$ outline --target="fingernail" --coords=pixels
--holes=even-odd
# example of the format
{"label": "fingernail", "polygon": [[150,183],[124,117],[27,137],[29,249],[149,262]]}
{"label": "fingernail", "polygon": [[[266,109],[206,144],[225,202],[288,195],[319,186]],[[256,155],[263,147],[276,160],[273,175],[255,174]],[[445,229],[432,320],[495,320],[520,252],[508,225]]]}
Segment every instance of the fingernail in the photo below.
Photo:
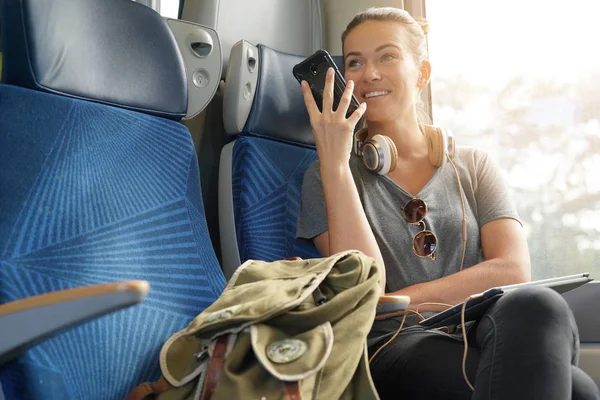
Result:
{"label": "fingernail", "polygon": [[304,88],[306,87],[306,81],[302,80],[301,83],[301,87]]}
{"label": "fingernail", "polygon": [[333,68],[331,67],[329,67],[328,72],[327,72],[329,76],[332,76],[334,72]]}
{"label": "fingernail", "polygon": [[349,80],[348,83],[349,86],[354,86],[354,82],[351,80]]}
{"label": "fingernail", "polygon": [[366,102],[362,102],[364,103],[361,103],[360,107],[363,109],[366,109],[367,105]]}

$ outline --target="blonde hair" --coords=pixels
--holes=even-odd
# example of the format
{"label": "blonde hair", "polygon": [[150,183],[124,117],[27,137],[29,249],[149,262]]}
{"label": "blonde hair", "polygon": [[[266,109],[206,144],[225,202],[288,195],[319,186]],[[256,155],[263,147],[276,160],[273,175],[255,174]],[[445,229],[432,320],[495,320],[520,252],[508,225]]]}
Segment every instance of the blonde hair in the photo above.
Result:
{"label": "blonde hair", "polygon": [[[398,23],[405,27],[408,33],[409,45],[409,52],[418,66],[428,58],[427,36],[429,29],[427,21],[422,19],[415,19],[406,11],[402,9],[391,7],[372,7],[355,15],[342,34],[342,49],[344,49],[344,44],[347,37],[352,30],[364,22],[369,21],[394,22]],[[430,113],[425,104],[421,101],[419,92],[419,97],[417,101],[417,111],[419,122],[426,123],[431,123]]]}

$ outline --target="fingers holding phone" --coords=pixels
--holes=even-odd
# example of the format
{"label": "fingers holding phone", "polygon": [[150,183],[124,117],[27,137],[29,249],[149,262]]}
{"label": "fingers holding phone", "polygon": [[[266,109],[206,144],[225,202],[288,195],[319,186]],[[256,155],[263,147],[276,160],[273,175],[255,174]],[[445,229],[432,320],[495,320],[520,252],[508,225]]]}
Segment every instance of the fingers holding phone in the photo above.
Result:
{"label": "fingers holding phone", "polygon": [[[338,108],[335,113],[341,115],[348,120],[353,129],[358,123],[364,114],[366,110],[366,104],[364,102],[357,107],[350,108],[353,104],[352,99],[353,99],[354,83],[351,79],[347,84],[343,94],[339,102]],[[353,112],[348,116],[349,110]]]}
{"label": "fingers holding phone", "polygon": [[326,80],[323,95],[322,111],[319,110],[310,88],[306,82],[302,82],[302,89],[306,106],[309,114],[317,151],[322,165],[327,168],[334,168],[341,165],[347,165],[352,149],[352,138],[355,127],[366,110],[366,103],[361,104],[347,119],[346,114],[351,101],[353,89],[353,82],[348,83],[339,101],[338,107],[334,111],[333,96],[333,78],[328,76]]}
{"label": "fingers holding phone", "polygon": [[302,85],[302,90],[305,104],[309,114],[317,149],[321,162],[341,165],[348,162],[352,147],[352,138],[355,127],[366,110],[366,104],[360,105],[353,95],[353,83],[346,83],[335,63],[326,51],[320,50],[294,67],[293,74]]}
{"label": "fingers holding phone", "polygon": [[[366,103],[354,106],[353,95],[354,85],[354,81],[348,81],[342,95],[338,100],[337,109],[334,101],[333,86],[333,75],[327,78],[323,92],[322,101],[322,107],[319,106],[314,96],[314,91],[306,81],[302,80],[301,84],[304,102],[310,117],[312,128],[321,121],[323,114],[329,120],[333,120],[333,116],[339,121],[347,120],[353,129],[363,116],[366,109]],[[352,113],[348,115],[350,109]]]}
{"label": "fingers holding phone", "polygon": [[316,121],[321,114],[311,90],[309,85],[304,79],[301,83],[302,91],[304,99],[304,103],[308,111],[311,123],[311,126],[315,126],[314,125],[313,121]]}
{"label": "fingers holding phone", "polygon": [[329,67],[326,73],[325,84],[323,92],[323,100],[322,107],[323,113],[329,115],[333,114],[334,100],[334,82],[335,72],[333,68]]}

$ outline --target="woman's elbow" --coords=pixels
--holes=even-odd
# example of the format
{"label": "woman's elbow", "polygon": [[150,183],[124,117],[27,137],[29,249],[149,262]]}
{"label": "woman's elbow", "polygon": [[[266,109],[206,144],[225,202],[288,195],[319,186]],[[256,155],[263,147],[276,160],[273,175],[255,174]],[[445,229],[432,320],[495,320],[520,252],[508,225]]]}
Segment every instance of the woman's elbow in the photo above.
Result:
{"label": "woman's elbow", "polygon": [[525,259],[511,261],[511,269],[514,275],[515,283],[523,283],[531,281],[531,264],[529,258]]}

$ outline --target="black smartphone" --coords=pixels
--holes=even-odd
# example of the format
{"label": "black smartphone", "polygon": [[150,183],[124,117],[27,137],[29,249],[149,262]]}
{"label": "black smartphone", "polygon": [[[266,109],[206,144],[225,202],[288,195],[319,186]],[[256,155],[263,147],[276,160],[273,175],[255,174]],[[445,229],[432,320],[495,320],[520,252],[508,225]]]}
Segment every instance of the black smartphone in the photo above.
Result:
{"label": "black smartphone", "polygon": [[[334,88],[333,111],[337,110],[340,101],[346,87],[346,82],[343,76],[337,67],[334,61],[327,51],[323,50],[319,50],[300,63],[294,66],[293,73],[298,82],[304,80],[308,83],[318,108],[322,113],[323,95],[327,72],[330,67],[334,68],[335,75]],[[347,118],[361,105],[353,94],[346,116]]]}

